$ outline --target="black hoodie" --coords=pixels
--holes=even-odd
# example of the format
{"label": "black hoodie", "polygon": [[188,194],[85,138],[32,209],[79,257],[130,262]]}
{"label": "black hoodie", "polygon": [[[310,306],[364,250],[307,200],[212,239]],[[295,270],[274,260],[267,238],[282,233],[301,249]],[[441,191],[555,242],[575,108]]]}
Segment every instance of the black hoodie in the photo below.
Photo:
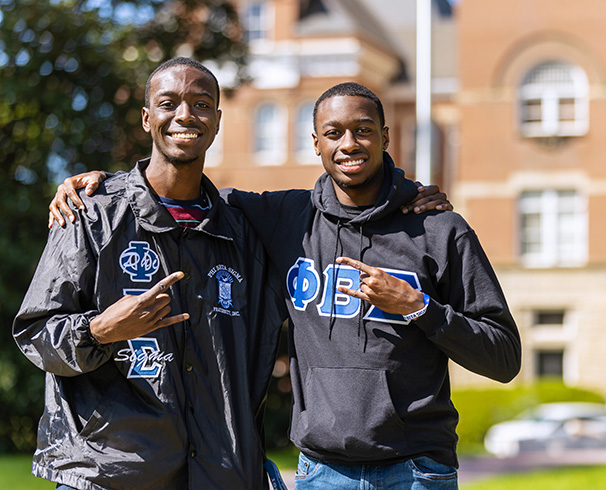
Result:
{"label": "black hoodie", "polygon": [[[281,274],[290,316],[290,358],[293,401],[290,438],[308,456],[336,463],[391,463],[423,455],[456,467],[457,413],[451,401],[448,368],[449,358],[471,371],[502,382],[508,382],[519,372],[521,351],[518,331],[496,278],[476,236],[464,219],[453,211],[403,215],[399,208],[416,196],[416,186],[386,159],[386,177],[375,207],[353,210],[338,203],[331,178],[326,173],[319,178],[313,191],[298,190],[258,194],[231,191],[227,201],[243,210]],[[358,289],[359,271],[335,262],[337,256],[347,256],[382,269],[405,280],[431,297],[426,314],[411,323],[399,316],[388,314],[362,301],[335,291],[337,283]]]}

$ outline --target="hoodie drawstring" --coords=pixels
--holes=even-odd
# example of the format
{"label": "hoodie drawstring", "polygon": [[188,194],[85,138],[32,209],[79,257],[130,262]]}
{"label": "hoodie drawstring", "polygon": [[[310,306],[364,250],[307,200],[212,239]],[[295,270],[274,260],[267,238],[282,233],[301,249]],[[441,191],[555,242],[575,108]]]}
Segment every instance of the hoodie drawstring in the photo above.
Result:
{"label": "hoodie drawstring", "polygon": [[331,298],[331,304],[329,324],[329,340],[331,340],[333,328],[335,323],[336,319],[334,315],[334,310],[336,293],[337,275],[337,265],[336,260],[338,256],[339,244],[340,236],[340,232],[342,225],[340,218],[337,222],[337,226],[336,241],[335,250],[333,260],[333,279]]}
{"label": "hoodie drawstring", "polygon": [[[339,254],[340,232],[343,225],[340,219],[337,222],[336,242],[333,260],[333,272],[331,294],[331,303],[329,323],[329,340],[332,340],[332,334],[336,319],[334,314],[336,291],[338,272],[338,265],[336,261]],[[358,344],[360,343],[362,327],[364,330],[364,343],[363,350],[366,351],[368,336],[365,324],[363,320],[364,312],[364,302],[360,300],[360,305],[358,317],[358,328],[357,332],[358,340]],[[359,243],[358,260],[363,261],[363,225],[360,223],[359,234]]]}
{"label": "hoodie drawstring", "polygon": [[[364,302],[360,299],[360,306],[358,318],[358,333],[357,331],[358,339],[358,345],[360,341],[360,335],[362,326],[364,329],[364,337],[365,335],[364,344],[363,350],[365,353],[367,344],[368,338],[366,327],[363,320],[364,312]],[[363,226],[364,225],[360,224],[359,233],[360,238],[359,245],[358,260],[363,261]]]}

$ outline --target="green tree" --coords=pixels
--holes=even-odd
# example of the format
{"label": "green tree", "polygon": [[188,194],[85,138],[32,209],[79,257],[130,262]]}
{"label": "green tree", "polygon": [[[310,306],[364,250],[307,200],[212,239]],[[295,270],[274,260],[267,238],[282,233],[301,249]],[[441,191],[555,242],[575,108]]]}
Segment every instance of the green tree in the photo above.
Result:
{"label": "green tree", "polygon": [[128,168],[134,161],[149,154],[150,140],[140,125],[140,110],[144,100],[144,85],[148,75],[158,63],[179,53],[205,60],[234,63],[238,70],[243,66],[246,54],[236,14],[229,2],[213,0],[199,1],[138,1],[0,0],[0,215],[0,319],[5,327],[0,330],[0,451],[31,451],[35,445],[35,429],[42,409],[43,375],[19,352],[11,338],[11,326],[47,237],[46,222],[47,207],[58,183],[66,176],[93,168],[115,170]]}

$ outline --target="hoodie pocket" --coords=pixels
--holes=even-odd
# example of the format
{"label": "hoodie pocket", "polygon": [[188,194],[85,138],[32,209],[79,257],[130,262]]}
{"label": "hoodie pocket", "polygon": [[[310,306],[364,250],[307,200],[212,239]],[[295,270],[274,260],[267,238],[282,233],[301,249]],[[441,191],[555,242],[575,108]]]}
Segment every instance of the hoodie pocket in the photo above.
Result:
{"label": "hoodie pocket", "polygon": [[299,414],[293,439],[298,447],[308,449],[327,456],[331,453],[345,456],[349,459],[374,460],[400,452],[405,444],[405,425],[396,412],[390,395],[385,371],[380,370],[353,368],[312,368],[308,371],[305,387],[305,410]]}

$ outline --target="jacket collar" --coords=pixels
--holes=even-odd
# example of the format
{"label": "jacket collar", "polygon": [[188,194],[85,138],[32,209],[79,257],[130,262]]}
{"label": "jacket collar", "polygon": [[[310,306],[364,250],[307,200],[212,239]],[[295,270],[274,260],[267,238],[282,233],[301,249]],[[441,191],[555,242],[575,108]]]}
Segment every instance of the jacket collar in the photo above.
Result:
{"label": "jacket collar", "polygon": [[[154,233],[160,233],[182,228],[175,221],[165,207],[159,204],[157,196],[151,189],[145,178],[145,170],[149,164],[150,159],[146,158],[137,162],[136,166],[128,173],[126,183],[128,200],[135,217],[142,228]],[[235,236],[231,215],[227,211],[225,203],[220,197],[217,189],[207,177],[203,175],[201,187],[206,193],[211,204],[211,208],[205,219],[196,227],[187,229],[206,233],[213,236],[229,240],[233,240]]]}

